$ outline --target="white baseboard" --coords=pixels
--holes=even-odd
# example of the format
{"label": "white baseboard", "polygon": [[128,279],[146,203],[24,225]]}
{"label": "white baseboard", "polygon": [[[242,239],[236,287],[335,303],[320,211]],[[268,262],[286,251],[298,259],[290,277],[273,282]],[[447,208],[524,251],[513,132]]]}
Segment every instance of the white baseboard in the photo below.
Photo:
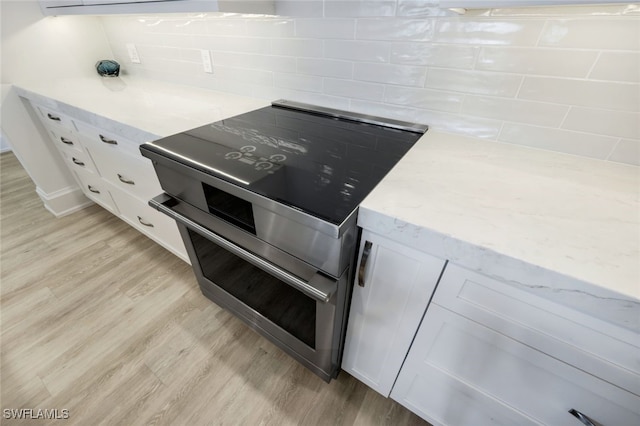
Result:
{"label": "white baseboard", "polygon": [[94,203],[86,197],[78,187],[70,187],[59,190],[52,193],[45,193],[41,188],[37,187],[36,192],[43,202],[46,209],[52,213],[56,217],[60,217],[65,216],[80,210]]}
{"label": "white baseboard", "polygon": [[12,151],[11,147],[3,147],[1,148],[0,149],[0,154],[7,152],[11,152]]}

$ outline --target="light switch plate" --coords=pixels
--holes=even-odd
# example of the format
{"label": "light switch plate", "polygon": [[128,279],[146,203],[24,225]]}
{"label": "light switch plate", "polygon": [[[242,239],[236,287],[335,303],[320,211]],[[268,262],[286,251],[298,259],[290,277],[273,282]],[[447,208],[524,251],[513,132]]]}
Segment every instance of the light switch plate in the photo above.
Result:
{"label": "light switch plate", "polygon": [[213,73],[211,57],[210,52],[209,50],[201,50],[201,55],[203,68],[204,72],[209,73]]}
{"label": "light switch plate", "polygon": [[141,61],[136,48],[135,44],[131,43],[127,44],[126,45],[129,56],[130,59],[132,63],[141,63]]}

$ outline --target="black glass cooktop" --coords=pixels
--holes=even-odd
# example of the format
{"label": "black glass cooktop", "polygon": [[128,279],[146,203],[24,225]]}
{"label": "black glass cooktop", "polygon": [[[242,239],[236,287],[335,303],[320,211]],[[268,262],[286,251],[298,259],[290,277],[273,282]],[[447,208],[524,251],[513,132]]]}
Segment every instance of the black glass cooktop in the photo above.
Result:
{"label": "black glass cooktop", "polygon": [[155,141],[152,146],[159,147],[164,155],[254,192],[335,224],[341,224],[422,135],[427,127],[407,130],[373,123],[382,120],[367,116],[366,122],[333,116],[325,113],[272,105]]}

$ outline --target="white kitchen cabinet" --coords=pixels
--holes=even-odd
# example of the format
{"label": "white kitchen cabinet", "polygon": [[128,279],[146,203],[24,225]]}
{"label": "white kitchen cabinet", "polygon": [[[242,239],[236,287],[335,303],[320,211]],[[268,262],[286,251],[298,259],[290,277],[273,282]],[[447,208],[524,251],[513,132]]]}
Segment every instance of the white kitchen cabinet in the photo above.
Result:
{"label": "white kitchen cabinet", "polygon": [[80,169],[73,170],[75,176],[78,180],[83,191],[87,197],[113,214],[118,216],[120,212],[117,208],[114,200],[110,191],[111,187],[98,175],[89,171]]}
{"label": "white kitchen cabinet", "polygon": [[163,192],[155,174],[151,161],[141,156],[139,149],[139,144],[125,138],[83,123],[77,123],[84,144],[91,155],[102,177],[108,181],[116,188],[127,192],[145,202]]}
{"label": "white kitchen cabinet", "polygon": [[120,218],[188,263],[188,256],[178,229],[174,220],[161,213],[149,206],[144,202],[121,190],[113,189],[111,194],[120,211]]}
{"label": "white kitchen cabinet", "polygon": [[596,424],[607,425],[640,425],[640,397],[544,353],[524,343],[506,336],[484,325],[432,303],[427,311],[391,394],[392,398],[433,424],[454,425],[537,424],[576,426],[582,424],[568,412],[575,409],[589,418]]}
{"label": "white kitchen cabinet", "polygon": [[618,324],[610,323],[554,300],[553,295],[543,291],[535,295],[530,288],[513,283],[507,283],[464,268],[450,262],[443,274],[432,302],[488,327],[506,336],[519,341],[564,362],[605,380],[636,395],[640,395],[640,335]]}
{"label": "white kitchen cabinet", "polygon": [[66,161],[67,166],[87,197],[126,222],[187,262],[188,256],[175,222],[156,211],[147,205],[148,200],[162,193],[161,188],[151,162],[139,154],[139,144],[120,135],[88,124],[67,115],[50,106],[31,104],[42,122],[52,141]]}
{"label": "white kitchen cabinet", "polygon": [[413,250],[368,231],[364,230],[361,239],[360,254],[356,270],[358,272],[354,286],[342,364],[342,369],[360,380],[383,395],[388,396],[402,364],[445,263],[444,260]]}
{"label": "white kitchen cabinet", "polygon": [[391,393],[392,398],[433,424],[454,425],[503,424],[533,424],[576,425],[581,424],[568,411],[574,409],[592,419],[596,424],[615,425],[640,424],[640,341],[636,333],[619,325],[606,322],[558,302],[552,295],[488,277],[449,262],[440,279],[436,290]]}

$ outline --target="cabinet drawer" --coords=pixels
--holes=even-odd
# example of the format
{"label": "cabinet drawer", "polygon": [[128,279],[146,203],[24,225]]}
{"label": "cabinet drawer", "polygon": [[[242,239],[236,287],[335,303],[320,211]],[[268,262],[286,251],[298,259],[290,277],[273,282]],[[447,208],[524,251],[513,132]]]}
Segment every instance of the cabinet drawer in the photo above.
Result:
{"label": "cabinet drawer", "polygon": [[110,153],[113,155],[119,155],[123,153],[127,153],[135,157],[142,157],[139,151],[139,144],[117,134],[100,129],[80,121],[75,122],[78,132],[84,136],[85,144],[92,152],[96,151],[96,154]]}
{"label": "cabinet drawer", "polygon": [[112,194],[115,201],[121,214],[121,218],[182,259],[188,261],[187,253],[177,227],[175,221],[153,209],[143,202],[123,191],[114,189]]}
{"label": "cabinet drawer", "polygon": [[[538,423],[552,425],[573,425],[580,424],[568,411],[572,409],[578,410],[599,424],[606,425],[640,425],[640,398],[632,394],[506,336],[432,303],[427,312],[392,392],[392,398],[432,422],[444,424],[521,424]],[[514,418],[515,413],[520,413],[521,419]]]}
{"label": "cabinet drawer", "polygon": [[435,293],[433,302],[530,346],[634,393],[640,396],[640,339],[637,334],[616,325],[608,323],[506,283],[484,276],[449,263]]}
{"label": "cabinet drawer", "polygon": [[78,134],[67,129],[60,127],[61,128],[49,129],[49,133],[54,143],[57,147],[65,152],[79,152],[83,153],[84,149],[80,143]]}
{"label": "cabinet drawer", "polygon": [[162,189],[158,180],[151,162],[144,157],[136,158],[124,153],[118,153],[98,151],[92,150],[91,153],[97,168],[102,177],[109,181],[117,188],[128,192],[145,203],[152,198],[162,193]]}
{"label": "cabinet drawer", "polygon": [[63,150],[63,154],[69,163],[69,167],[73,170],[83,169],[95,174],[97,173],[96,168],[90,156],[86,152],[66,149],[67,150]]}
{"label": "cabinet drawer", "polygon": [[82,169],[75,169],[73,171],[79,182],[82,189],[86,196],[110,212],[117,215],[118,211],[112,198],[108,183],[92,172]]}
{"label": "cabinet drawer", "polygon": [[72,131],[76,129],[72,119],[68,116],[53,109],[40,105],[34,104],[35,108],[39,112],[41,120],[47,128],[52,129],[58,128],[60,127]]}

